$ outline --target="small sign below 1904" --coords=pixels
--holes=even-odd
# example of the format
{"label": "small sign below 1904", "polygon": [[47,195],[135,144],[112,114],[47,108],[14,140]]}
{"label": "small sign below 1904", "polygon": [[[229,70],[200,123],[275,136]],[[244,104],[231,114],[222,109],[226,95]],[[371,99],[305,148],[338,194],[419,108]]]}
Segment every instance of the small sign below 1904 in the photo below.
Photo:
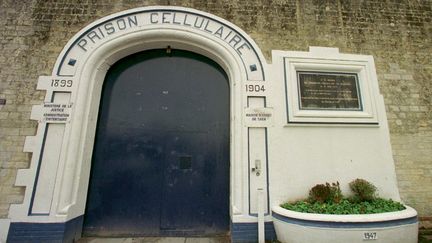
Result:
{"label": "small sign below 1904", "polygon": [[251,127],[268,127],[273,125],[273,108],[267,107],[259,107],[249,108],[249,107],[244,109],[244,122],[246,126]]}

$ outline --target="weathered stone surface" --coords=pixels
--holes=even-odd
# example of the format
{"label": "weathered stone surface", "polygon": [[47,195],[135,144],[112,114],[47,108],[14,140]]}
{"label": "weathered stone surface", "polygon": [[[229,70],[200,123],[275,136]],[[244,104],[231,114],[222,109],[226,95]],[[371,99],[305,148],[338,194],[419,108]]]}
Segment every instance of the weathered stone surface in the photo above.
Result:
{"label": "weathered stone surface", "polygon": [[309,46],[319,46],[338,47],[342,53],[351,53],[373,55],[375,59],[380,88],[385,100],[400,191],[403,200],[418,210],[421,216],[432,216],[432,139],[432,1],[390,1],[370,0],[366,1],[282,0],[256,1],[224,0],[215,1],[199,0],[176,0],[120,1],[115,0],[93,1],[74,1],[58,0],[35,1],[25,0],[21,1],[5,0],[0,2],[0,98],[6,99],[6,104],[0,108],[0,217],[6,217],[9,204],[19,202],[24,191],[13,188],[17,168],[22,168],[29,162],[31,155],[21,152],[25,136],[34,134],[37,122],[29,120],[32,105],[41,103],[45,93],[35,90],[38,75],[49,75],[57,57],[68,40],[83,27],[95,20],[112,13],[136,7],[155,5],[172,5],[189,7],[208,12],[229,20],[250,34],[269,60],[272,49],[306,51]]}

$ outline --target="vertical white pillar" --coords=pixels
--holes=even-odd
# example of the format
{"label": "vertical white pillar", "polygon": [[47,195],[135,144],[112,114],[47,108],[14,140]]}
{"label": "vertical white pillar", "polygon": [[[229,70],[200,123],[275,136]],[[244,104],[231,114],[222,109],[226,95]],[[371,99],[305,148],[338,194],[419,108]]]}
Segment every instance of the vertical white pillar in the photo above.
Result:
{"label": "vertical white pillar", "polygon": [[265,221],[264,219],[265,207],[264,198],[265,200],[264,190],[261,188],[260,187],[257,191],[258,197],[258,242],[260,243],[264,243],[265,241]]}
{"label": "vertical white pillar", "polygon": [[[249,213],[253,215],[258,215],[258,197],[257,190],[259,189],[263,190],[264,204],[265,213],[267,213],[267,167],[267,128],[263,127],[248,127],[249,149],[249,184],[250,202]],[[257,107],[261,108],[265,107],[265,99],[262,97],[248,97],[248,107],[253,108]]]}
{"label": "vertical white pillar", "polygon": [[[50,215],[53,198],[55,183],[55,177],[60,160],[60,155],[62,148],[62,142],[65,129],[65,123],[48,123],[46,128],[46,132],[41,153],[39,168],[35,180],[31,202],[31,207],[29,213],[32,215]],[[53,95],[53,103],[62,104],[68,104],[70,101],[70,93],[62,92],[55,92]]]}

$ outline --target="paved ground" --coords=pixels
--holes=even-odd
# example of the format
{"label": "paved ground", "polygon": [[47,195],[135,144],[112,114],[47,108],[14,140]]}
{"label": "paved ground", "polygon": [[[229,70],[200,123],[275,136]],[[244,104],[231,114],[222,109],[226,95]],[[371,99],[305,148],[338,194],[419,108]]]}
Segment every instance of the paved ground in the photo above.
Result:
{"label": "paved ground", "polygon": [[80,239],[77,243],[230,243],[229,237],[223,237],[201,238],[194,238],[172,237],[146,237],[144,238],[84,238]]}
{"label": "paved ground", "polygon": [[419,236],[419,241],[417,242],[422,243],[432,243],[432,229],[426,229],[428,230],[422,229],[420,229]]}

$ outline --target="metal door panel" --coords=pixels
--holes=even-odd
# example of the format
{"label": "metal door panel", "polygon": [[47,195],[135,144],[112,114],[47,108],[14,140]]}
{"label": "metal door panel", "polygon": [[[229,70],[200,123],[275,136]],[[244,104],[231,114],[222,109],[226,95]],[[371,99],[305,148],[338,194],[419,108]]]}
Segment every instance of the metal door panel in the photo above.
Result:
{"label": "metal door panel", "polygon": [[[121,140],[117,139],[106,139],[113,142],[104,144],[98,143],[98,149],[94,151],[101,154],[98,160],[93,162],[93,171],[105,171],[105,173],[92,173],[91,183],[89,190],[89,199],[92,202],[87,202],[85,230],[89,235],[99,235],[101,236],[138,234],[144,227],[149,234],[157,234],[159,231],[159,225],[154,223],[159,221],[161,180],[162,173],[161,164],[152,162],[161,160],[163,151],[158,146],[153,143],[154,139],[149,135],[143,135],[141,139],[132,140],[126,136]],[[131,156],[127,156],[138,153],[139,160]]]}
{"label": "metal door panel", "polygon": [[[162,200],[161,223],[161,229],[166,230],[190,230],[195,227],[199,227],[202,220],[202,214],[205,210],[202,207],[203,202],[206,201],[203,185],[205,183],[204,179],[203,170],[204,166],[213,162],[208,157],[209,153],[205,150],[201,150],[202,146],[206,147],[206,133],[175,133],[167,142],[166,165],[165,167],[164,184]],[[175,198],[175,203],[173,203],[173,198]]]}
{"label": "metal door panel", "polygon": [[229,90],[226,75],[219,66],[205,57],[188,52],[175,50],[168,56],[164,50],[151,50],[128,57],[118,62],[108,71],[103,90],[94,149],[88,197],[83,231],[85,235],[114,236],[208,235],[226,234],[229,229]]}

